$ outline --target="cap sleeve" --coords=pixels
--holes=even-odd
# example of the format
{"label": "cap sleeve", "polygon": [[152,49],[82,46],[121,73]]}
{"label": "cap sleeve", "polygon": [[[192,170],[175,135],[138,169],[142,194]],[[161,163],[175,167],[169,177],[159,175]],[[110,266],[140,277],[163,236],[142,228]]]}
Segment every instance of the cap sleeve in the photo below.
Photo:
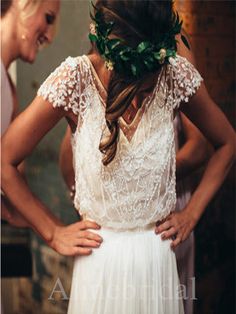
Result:
{"label": "cap sleeve", "polygon": [[78,58],[68,57],[59,67],[54,70],[44,82],[38,90],[37,95],[42,97],[53,105],[53,107],[63,107],[65,111],[72,110],[74,114],[78,115],[79,113],[80,84],[80,74],[78,68]]}
{"label": "cap sleeve", "polygon": [[171,73],[173,84],[172,83],[173,93],[173,102],[174,108],[178,108],[182,102],[189,102],[190,98],[195,94],[197,90],[200,86],[203,79],[197,69],[185,58],[178,55],[177,54],[176,58],[170,58],[171,69]]}

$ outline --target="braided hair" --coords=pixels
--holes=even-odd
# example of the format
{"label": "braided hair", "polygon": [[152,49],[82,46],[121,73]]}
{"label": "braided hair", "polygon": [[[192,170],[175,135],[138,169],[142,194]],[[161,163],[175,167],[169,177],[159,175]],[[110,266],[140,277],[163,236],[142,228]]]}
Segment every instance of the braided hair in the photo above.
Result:
{"label": "braided hair", "polygon": [[[121,0],[117,1],[111,0],[97,0],[95,7],[106,24],[113,23],[111,34],[118,38],[122,39],[123,43],[132,48],[136,48],[140,42],[146,41],[153,42],[159,38],[162,39],[164,34],[168,34],[173,29],[173,3],[171,0],[159,1]],[[136,77],[129,76],[124,72],[112,71],[108,87],[108,91],[105,115],[106,123],[111,134],[107,139],[100,142],[99,149],[104,155],[102,162],[106,166],[113,160],[116,154],[120,129],[118,120],[124,113],[130,105],[134,97],[138,94],[150,73],[143,73],[143,75]],[[155,73],[162,68],[163,64],[158,64],[155,69]]]}

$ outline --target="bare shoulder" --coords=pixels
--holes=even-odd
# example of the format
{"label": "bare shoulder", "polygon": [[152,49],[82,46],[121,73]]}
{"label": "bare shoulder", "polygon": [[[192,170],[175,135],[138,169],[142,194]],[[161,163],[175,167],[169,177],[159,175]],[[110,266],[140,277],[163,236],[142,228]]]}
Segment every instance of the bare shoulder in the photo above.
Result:
{"label": "bare shoulder", "polygon": [[177,45],[177,52],[180,56],[184,57],[196,67],[196,60],[192,49],[191,40],[187,33],[182,29],[181,31],[183,35],[184,35],[188,42],[190,47],[190,49],[187,48],[183,42],[181,38],[181,34],[176,35]]}

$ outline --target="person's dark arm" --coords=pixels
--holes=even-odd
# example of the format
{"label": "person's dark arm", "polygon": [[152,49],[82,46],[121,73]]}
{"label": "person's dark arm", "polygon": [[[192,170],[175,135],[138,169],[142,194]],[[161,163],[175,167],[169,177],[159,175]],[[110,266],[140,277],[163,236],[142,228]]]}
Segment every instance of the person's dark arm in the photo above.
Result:
{"label": "person's dark arm", "polygon": [[73,157],[71,143],[71,130],[69,126],[68,126],[65,134],[61,144],[60,150],[59,163],[62,175],[67,186],[70,192],[71,197],[73,198],[74,193],[75,175],[73,165]]}
{"label": "person's dark arm", "polygon": [[193,172],[203,165],[210,157],[213,152],[213,148],[210,144],[194,124],[182,113],[180,114],[184,137],[184,143],[176,153],[176,179],[180,180],[188,176]]}
{"label": "person's dark arm", "polygon": [[171,244],[172,247],[176,247],[181,242],[185,240],[193,229],[201,217],[205,209],[216,193],[222,184],[234,161],[236,156],[236,139],[235,132],[223,113],[210,97],[203,82],[199,89],[189,102],[182,104],[180,108],[189,119],[199,128],[202,133],[212,145],[215,150],[208,163],[200,183],[194,192],[189,202],[183,210],[171,213],[164,222],[156,227],[156,233],[163,233],[161,238],[165,239],[176,235],[176,239]]}

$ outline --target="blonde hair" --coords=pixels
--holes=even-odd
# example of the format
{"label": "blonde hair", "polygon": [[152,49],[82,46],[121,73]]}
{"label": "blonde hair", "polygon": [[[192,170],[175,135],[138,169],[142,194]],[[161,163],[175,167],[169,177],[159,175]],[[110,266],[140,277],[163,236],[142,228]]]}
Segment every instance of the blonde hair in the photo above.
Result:
{"label": "blonde hair", "polygon": [[35,14],[42,3],[43,0],[18,0],[19,8],[21,11],[21,15],[23,19],[26,19]]}
{"label": "blonde hair", "polygon": [[[42,2],[44,0],[18,0],[19,11],[21,12],[22,16],[23,19],[27,18],[31,16],[35,13]],[[1,0],[1,17],[2,17],[8,12],[12,5],[13,1],[14,0]]]}
{"label": "blonde hair", "polygon": [[[37,11],[42,4],[44,0],[18,0],[19,9],[21,12],[20,11],[20,16],[23,22],[27,19],[31,17],[32,15],[36,14]],[[59,21],[59,17],[57,17],[54,24],[52,26],[53,38],[55,37],[58,30]],[[42,45],[45,47],[49,44],[48,43],[46,43]]]}

